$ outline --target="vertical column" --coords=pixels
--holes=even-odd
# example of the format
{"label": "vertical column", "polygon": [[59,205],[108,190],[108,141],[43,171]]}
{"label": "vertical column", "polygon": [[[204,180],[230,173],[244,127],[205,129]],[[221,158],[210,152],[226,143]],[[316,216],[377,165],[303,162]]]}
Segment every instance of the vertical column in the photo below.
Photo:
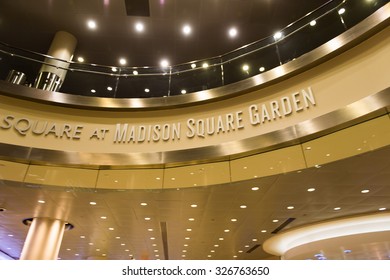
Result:
{"label": "vertical column", "polygon": [[56,59],[46,58],[40,70],[37,78],[35,82],[34,87],[46,90],[53,91],[57,91],[61,86],[65,78],[69,64],[69,62],[72,58],[77,43],[77,39],[71,34],[67,32],[63,31],[58,31],[55,35],[48,52],[48,55]]}
{"label": "vertical column", "polygon": [[20,258],[22,260],[55,260],[57,259],[63,236],[65,229],[66,224],[64,221],[48,218],[34,218],[29,229],[27,236]]}

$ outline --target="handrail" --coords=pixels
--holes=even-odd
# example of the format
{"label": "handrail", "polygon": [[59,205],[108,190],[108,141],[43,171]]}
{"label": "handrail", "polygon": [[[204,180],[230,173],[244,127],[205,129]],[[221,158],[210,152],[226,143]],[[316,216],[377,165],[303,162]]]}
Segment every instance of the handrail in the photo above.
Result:
{"label": "handrail", "polygon": [[[205,89],[216,88],[244,80],[257,74],[248,72],[244,77],[236,68],[233,70],[229,69],[230,64],[238,63],[241,59],[251,58],[254,54],[259,56],[261,52],[275,49],[276,56],[272,57],[273,61],[269,66],[263,70],[258,69],[261,72],[270,70],[296,58],[302,55],[309,50],[300,51],[299,53],[289,54],[289,49],[281,50],[279,45],[288,44],[290,39],[293,41],[295,36],[300,36],[303,29],[308,28],[312,21],[319,21],[333,14],[343,6],[349,5],[353,8],[357,1],[347,0],[330,0],[319,7],[303,16],[280,30],[283,34],[283,38],[276,38],[272,35],[264,38],[221,55],[170,66],[164,68],[157,66],[110,66],[95,64],[83,63],[58,59],[51,56],[13,46],[0,41],[0,53],[12,58],[16,58],[35,64],[33,65],[43,64],[67,71],[78,75],[90,75],[89,78],[95,75],[116,79],[111,81],[116,83],[115,90],[112,95],[99,97],[130,98],[143,98],[138,91],[136,96],[128,95],[122,83],[126,84],[127,78],[135,78],[139,79],[143,78],[150,79],[146,82],[151,82],[150,77],[154,77],[164,79],[164,84],[162,88],[166,86],[167,90],[152,96],[145,97],[162,97],[181,94],[176,87],[174,93],[171,85],[175,82],[179,83],[190,75],[203,75],[204,68],[199,63],[209,61],[208,69],[214,69],[215,75],[206,77],[209,79],[214,79],[212,84],[200,81],[197,84],[197,77],[190,79],[194,84],[188,92],[182,89],[181,93],[198,92]],[[352,26],[347,27],[341,15],[339,15],[343,24],[338,26],[338,35]],[[80,95],[88,95],[70,87],[65,92]],[[389,2],[385,0],[376,0],[376,9],[377,9]],[[51,60],[68,64],[70,66],[64,67],[51,63]],[[64,85],[70,84],[73,79],[67,78]],[[373,12],[367,8],[366,18]],[[119,90],[122,90],[121,94],[117,96],[119,84]],[[320,46],[314,44],[311,50]],[[294,45],[293,47],[298,49],[301,46]],[[282,60],[281,56],[288,56]],[[368,5],[366,1],[360,0],[363,4],[364,1]],[[268,59],[267,55],[262,56]],[[326,40],[333,39],[333,37]]]}

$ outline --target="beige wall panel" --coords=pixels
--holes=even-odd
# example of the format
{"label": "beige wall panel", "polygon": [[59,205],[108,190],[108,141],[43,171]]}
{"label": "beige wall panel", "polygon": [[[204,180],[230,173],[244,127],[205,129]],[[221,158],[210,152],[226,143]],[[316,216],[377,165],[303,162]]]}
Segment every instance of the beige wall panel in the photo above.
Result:
{"label": "beige wall panel", "polygon": [[309,167],[323,164],[377,149],[385,146],[390,145],[390,119],[388,115],[380,117],[331,134],[306,143],[302,145],[303,147],[306,160]]}
{"label": "beige wall panel", "polygon": [[4,180],[17,181],[23,181],[27,171],[28,167],[28,165],[24,164],[6,161],[1,161],[0,159],[0,179]]}
{"label": "beige wall panel", "polygon": [[163,182],[163,169],[134,169],[132,170],[103,170],[99,171],[99,173],[96,187],[104,189],[161,189]]}
{"label": "beige wall panel", "polygon": [[33,165],[29,166],[25,180],[25,182],[29,183],[55,186],[70,187],[91,188],[95,188],[98,171],[94,170],[61,167],[43,166]]}
{"label": "beige wall panel", "polygon": [[166,169],[164,175],[164,188],[176,188],[195,187],[212,185],[230,182],[230,171],[229,162],[216,162],[218,163],[202,164],[194,165],[182,167],[170,168]]}
{"label": "beige wall panel", "polygon": [[281,174],[306,168],[305,162],[302,151],[301,146],[299,145],[260,154],[231,161],[232,181],[236,181],[245,180],[278,174]]}

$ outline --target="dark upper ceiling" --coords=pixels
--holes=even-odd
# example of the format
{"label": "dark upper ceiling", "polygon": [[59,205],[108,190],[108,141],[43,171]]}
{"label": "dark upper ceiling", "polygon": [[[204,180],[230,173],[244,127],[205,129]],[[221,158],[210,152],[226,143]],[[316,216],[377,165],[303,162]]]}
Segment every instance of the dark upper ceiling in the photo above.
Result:
{"label": "dark upper ceiling", "polygon": [[[329,1],[327,0],[296,0],[292,1],[278,0],[149,0],[149,6],[146,0],[85,0],[81,1],[71,0],[1,0],[0,5],[0,41],[19,47],[43,53],[47,52],[55,32],[62,30],[72,33],[78,40],[75,55],[84,57],[86,62],[107,65],[118,65],[118,57],[126,57],[128,66],[157,65],[162,58],[167,58],[172,65],[222,54],[272,34],[316,8]],[[144,32],[138,34],[133,26],[138,22],[143,22],[145,27]],[[185,23],[192,27],[192,33],[188,36],[183,35],[182,28]],[[238,31],[237,37],[231,39],[228,35],[228,29],[234,26]],[[97,22],[97,27],[94,31],[87,28],[87,22],[90,18]],[[150,12],[150,16],[134,16],[126,14],[146,14]]]}

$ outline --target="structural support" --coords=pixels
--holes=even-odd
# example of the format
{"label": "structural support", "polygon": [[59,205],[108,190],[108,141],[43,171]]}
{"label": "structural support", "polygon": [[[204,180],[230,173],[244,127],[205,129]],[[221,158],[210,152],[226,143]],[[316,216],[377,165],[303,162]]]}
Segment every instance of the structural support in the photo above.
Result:
{"label": "structural support", "polygon": [[77,40],[73,35],[67,32],[63,31],[58,31],[55,35],[48,52],[49,57],[50,56],[54,58],[46,58],[40,70],[37,78],[35,82],[34,87],[41,89],[52,91],[58,91],[60,88],[65,78],[69,64],[72,59],[75,48],[76,48]]}
{"label": "structural support", "polygon": [[20,260],[55,260],[57,259],[62,240],[66,225],[66,222],[59,220],[48,218],[34,218],[32,221],[20,258]]}

